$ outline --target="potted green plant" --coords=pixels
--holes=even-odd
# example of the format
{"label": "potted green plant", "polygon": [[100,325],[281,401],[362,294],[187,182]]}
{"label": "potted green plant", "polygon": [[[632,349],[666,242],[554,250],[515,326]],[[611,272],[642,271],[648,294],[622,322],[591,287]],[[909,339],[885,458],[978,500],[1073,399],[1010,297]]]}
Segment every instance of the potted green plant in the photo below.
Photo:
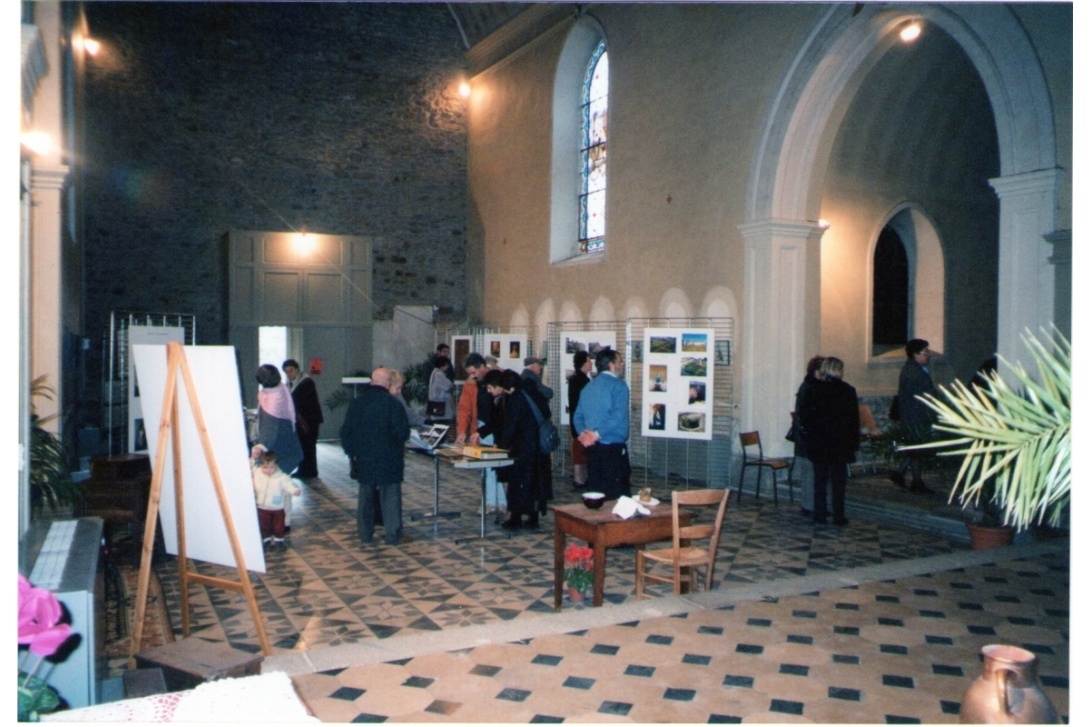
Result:
{"label": "potted green plant", "polygon": [[[57,436],[43,427],[58,416],[54,414],[43,417],[31,406],[29,462],[29,479],[31,504],[33,511],[41,513],[44,509],[57,513],[70,509],[84,499],[81,487],[72,480],[62,444]],[[45,383],[45,375],[35,378],[31,383],[31,396],[52,400],[56,392]]]}
{"label": "potted green plant", "polygon": [[1028,332],[1022,337],[1036,365],[1036,375],[1029,374],[1021,364],[1008,366],[1014,387],[995,370],[979,376],[971,385],[956,380],[950,387],[940,386],[941,396],[924,395],[919,398],[939,416],[934,430],[949,436],[946,440],[913,446],[904,449],[942,449],[939,455],[963,457],[950,498],[958,497],[963,507],[975,506],[980,514],[978,520],[1019,530],[1045,523],[1060,526],[1070,501],[1071,463],[1071,343],[1055,327],[1041,341]]}

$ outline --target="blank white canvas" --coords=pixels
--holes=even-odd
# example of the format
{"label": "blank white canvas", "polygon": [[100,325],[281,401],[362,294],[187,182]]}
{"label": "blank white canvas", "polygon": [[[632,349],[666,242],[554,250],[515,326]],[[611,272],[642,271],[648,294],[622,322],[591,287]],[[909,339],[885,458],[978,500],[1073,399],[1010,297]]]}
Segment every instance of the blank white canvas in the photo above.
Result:
{"label": "blank white canvas", "polygon": [[[184,346],[184,351],[200,408],[246,567],[249,571],[265,573],[265,562],[257,516],[235,350],[232,346]],[[187,557],[230,567],[237,566],[183,377],[179,367],[177,395],[181,444],[181,470],[184,498]],[[167,347],[163,345],[133,345],[133,362],[139,375],[150,457],[155,468],[167,374]],[[167,429],[159,512],[167,553],[178,555],[177,521],[172,439]]]}

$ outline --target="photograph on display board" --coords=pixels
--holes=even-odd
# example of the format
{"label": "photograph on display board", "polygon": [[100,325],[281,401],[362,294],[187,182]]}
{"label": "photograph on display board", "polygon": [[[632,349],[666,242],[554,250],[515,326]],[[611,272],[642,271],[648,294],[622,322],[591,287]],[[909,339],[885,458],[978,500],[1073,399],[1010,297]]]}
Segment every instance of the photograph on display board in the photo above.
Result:
{"label": "photograph on display board", "polygon": [[707,357],[683,357],[681,361],[681,375],[686,377],[691,376],[707,376]]}
{"label": "photograph on display board", "polygon": [[667,366],[660,364],[653,364],[649,366],[649,373],[648,378],[650,383],[649,392],[666,392],[668,379]]}
{"label": "photograph on display board", "polygon": [[731,347],[731,340],[720,340],[715,342],[715,364],[728,366],[732,364]]}
{"label": "photograph on display board", "polygon": [[463,367],[463,363],[468,354],[472,352],[472,340],[470,336],[453,336],[450,343],[453,354],[453,361],[455,372],[455,380],[460,381],[464,381],[467,377],[467,373]]}
{"label": "photograph on display board", "polygon": [[649,406],[649,429],[657,431],[661,431],[665,429],[666,415],[666,404],[662,403],[654,403]]}
{"label": "photograph on display board", "polygon": [[708,351],[707,344],[708,338],[706,334],[700,333],[683,333],[681,351],[685,353],[705,353]]}
{"label": "photograph on display board", "polygon": [[512,340],[509,344],[509,358],[513,359],[517,359],[521,358],[521,342],[517,340]]}
{"label": "photograph on display board", "polygon": [[501,357],[501,341],[497,339],[493,339],[490,344],[490,354],[497,359]]}
{"label": "photograph on display board", "polygon": [[677,352],[677,337],[673,335],[659,335],[655,336],[651,336],[648,345],[648,354],[673,354]]}
{"label": "photograph on display board", "polygon": [[642,384],[647,397],[642,413],[641,431],[646,436],[654,437],[708,440],[712,438],[712,420],[713,380],[709,375],[709,358],[718,353],[713,329],[681,329],[655,328],[645,329],[642,343],[645,356]]}
{"label": "photograph on display board", "polygon": [[702,412],[689,411],[678,414],[678,427],[680,431],[697,433],[705,431],[705,425],[706,415]]}

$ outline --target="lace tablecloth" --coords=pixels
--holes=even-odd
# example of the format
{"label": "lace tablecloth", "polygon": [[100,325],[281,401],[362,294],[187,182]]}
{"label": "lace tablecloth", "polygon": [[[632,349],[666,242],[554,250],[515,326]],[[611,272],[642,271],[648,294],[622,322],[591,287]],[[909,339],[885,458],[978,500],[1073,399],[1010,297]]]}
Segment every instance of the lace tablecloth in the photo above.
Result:
{"label": "lace tablecloth", "polygon": [[282,671],[255,676],[206,682],[191,690],[154,695],[43,715],[41,721],[148,722],[320,722],[317,718],[310,715],[297,694],[289,677]]}

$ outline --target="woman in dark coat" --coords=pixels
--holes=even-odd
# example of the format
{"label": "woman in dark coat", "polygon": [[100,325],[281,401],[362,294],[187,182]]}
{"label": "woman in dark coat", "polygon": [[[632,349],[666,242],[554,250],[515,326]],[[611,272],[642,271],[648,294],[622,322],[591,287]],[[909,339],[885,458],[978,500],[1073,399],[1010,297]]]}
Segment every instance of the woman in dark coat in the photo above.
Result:
{"label": "woman in dark coat", "polygon": [[507,469],[506,475],[509,518],[502,525],[504,529],[513,530],[523,526],[523,516],[527,517],[525,526],[532,529],[539,527],[539,513],[544,512],[547,501],[551,495],[551,484],[543,475],[539,428],[530,402],[537,405],[543,417],[552,416],[548,405],[531,380],[527,387],[515,371],[504,371],[497,378],[491,371],[484,380],[490,392],[502,391],[502,428],[497,433],[497,444],[508,451],[516,462]]}
{"label": "woman in dark coat", "polygon": [[859,427],[858,398],[854,388],[842,380],[844,363],[836,357],[828,357],[822,363],[820,381],[806,391],[801,403],[799,415],[807,437],[806,444],[810,459],[814,466],[813,521],[823,525],[827,520],[827,487],[831,481],[833,521],[835,525],[846,525],[848,521],[844,513],[847,465],[855,461],[855,454],[859,447]]}

